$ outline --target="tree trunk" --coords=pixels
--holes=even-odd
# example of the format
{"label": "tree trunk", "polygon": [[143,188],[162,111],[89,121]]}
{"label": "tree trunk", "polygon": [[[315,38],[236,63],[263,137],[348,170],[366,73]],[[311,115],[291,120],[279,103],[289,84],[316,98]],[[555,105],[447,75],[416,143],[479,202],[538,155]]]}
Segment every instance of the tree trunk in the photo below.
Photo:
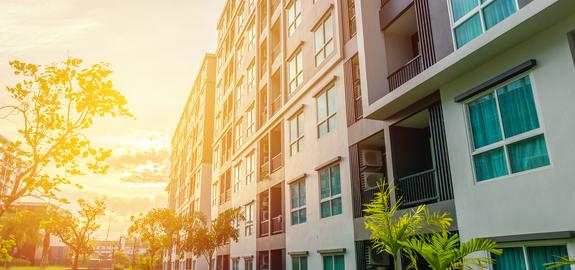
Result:
{"label": "tree trunk", "polygon": [[78,264],[79,256],[80,256],[79,252],[75,251],[74,250],[74,254],[73,261],[72,270],[77,270],[78,268]]}
{"label": "tree trunk", "polygon": [[136,268],[135,254],[136,244],[136,238],[134,238],[134,243],[133,245],[131,262],[132,266],[132,270],[135,270]]}
{"label": "tree trunk", "polygon": [[172,253],[172,249],[170,248],[168,252],[168,257],[167,270],[172,270],[172,259],[173,255]]}
{"label": "tree trunk", "polygon": [[45,230],[43,242],[43,246],[42,251],[40,266],[41,269],[45,269],[48,263],[48,259],[50,243],[50,234],[48,230]]}

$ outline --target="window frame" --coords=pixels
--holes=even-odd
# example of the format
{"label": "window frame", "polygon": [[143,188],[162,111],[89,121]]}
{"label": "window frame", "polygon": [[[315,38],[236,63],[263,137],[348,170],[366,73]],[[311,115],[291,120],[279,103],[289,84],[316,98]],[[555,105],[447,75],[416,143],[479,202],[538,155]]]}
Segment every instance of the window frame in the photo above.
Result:
{"label": "window frame", "polygon": [[254,182],[256,168],[255,170],[255,151],[252,151],[246,155],[245,160],[246,171],[245,178],[245,184],[248,185]]}
{"label": "window frame", "polygon": [[234,125],[234,149],[239,149],[243,144],[244,135],[243,128],[243,118],[239,118]]}
{"label": "window frame", "polygon": [[[301,0],[293,0],[286,9],[286,21],[288,26],[287,27],[287,36],[290,37],[294,34],[298,27],[301,23],[302,17],[301,4]],[[294,19],[290,21],[290,18]],[[294,17],[290,17],[290,15],[292,16]]]}
{"label": "window frame", "polygon": [[322,269],[325,269],[325,257],[333,257],[334,262],[332,270],[339,270],[335,268],[335,257],[338,256],[342,256],[344,261],[344,269],[341,270],[345,270],[345,254],[343,253],[328,253],[326,254],[321,254],[322,260]]}
{"label": "window frame", "polygon": [[[304,111],[300,109],[295,115],[290,118],[288,122],[289,128],[289,146],[290,156],[294,156],[296,154],[301,152],[304,142],[305,124]],[[296,120],[296,129],[297,137],[292,139],[292,122]],[[293,148],[295,147],[297,148],[294,154]],[[300,130],[302,131],[300,135]]]}
{"label": "window frame", "polygon": [[[467,43],[462,45],[458,47],[455,33],[455,29],[473,17],[474,15],[479,14],[481,23],[482,31],[481,35],[490,29],[486,29],[484,17],[483,13],[483,9],[488,6],[492,3],[499,0],[487,0],[483,3],[479,0],[478,0],[478,5],[469,11],[464,15],[456,21],[454,21],[452,2],[454,0],[446,0],[447,2],[449,16],[451,29],[452,39],[453,44],[455,51],[465,46]],[[512,0],[515,4],[515,9],[516,7],[515,13],[520,9],[519,0]],[[507,17],[512,15],[512,14]]]}
{"label": "window frame", "polygon": [[[547,134],[541,112],[541,108],[539,101],[537,88],[533,78],[532,73],[528,71],[517,75],[494,86],[470,98],[463,103],[466,130],[467,134],[469,152],[473,178],[475,184],[480,184],[515,176],[533,172],[548,168],[553,166],[552,155],[550,151],[548,139],[544,134]],[[533,100],[538,119],[539,127],[529,131],[506,138],[502,121],[499,103],[499,99],[496,92],[499,88],[510,84],[525,77],[529,79],[533,96]],[[479,99],[493,94],[495,98],[500,131],[502,136],[501,140],[475,149],[475,143],[473,137],[473,133],[471,125],[471,120],[469,112],[469,104]],[[512,172],[507,147],[512,144],[523,140],[535,137],[543,134],[545,139],[544,141],[548,156],[549,164],[544,166],[518,172]],[[483,180],[478,180],[475,165],[474,156],[502,147],[504,153],[506,166],[507,170],[507,174]]]}
{"label": "window frame", "polygon": [[[335,96],[335,107],[334,111],[330,115],[329,103],[329,99],[328,91],[337,91],[335,84],[332,83],[326,87],[315,96],[316,110],[316,126],[317,138],[321,138],[325,136],[330,133],[337,128],[337,121],[334,121],[335,124],[334,127],[330,127],[329,120],[336,117],[337,113],[337,99]],[[324,119],[320,119],[319,114],[319,98],[325,94],[325,103],[326,101],[325,107],[326,111],[325,113],[326,115]],[[320,130],[320,126],[325,123],[327,126],[327,132],[321,136]],[[337,95],[337,92],[334,93]]]}
{"label": "window frame", "polygon": [[[335,163],[331,164],[322,168],[317,171],[319,188],[318,187],[319,195],[319,213],[320,219],[323,219],[343,214],[343,200],[341,184],[342,183],[341,178],[341,165],[339,161]],[[327,198],[322,198],[321,181],[321,172],[328,169],[329,188],[330,192],[330,196],[326,197]],[[333,195],[332,192],[333,189],[331,180],[332,176],[332,169],[338,166],[339,173],[340,193]],[[339,198],[341,202],[341,213],[337,214],[333,214],[333,208],[332,201]],[[330,206],[330,213],[328,216],[322,217],[321,205],[326,202],[329,202]]]}
{"label": "window frame", "polygon": [[[301,47],[297,49],[287,61],[287,66],[288,88],[288,94],[292,94],[297,91],[298,87],[302,85],[303,81],[303,51]],[[295,69],[295,74],[293,74],[293,78],[291,72],[292,64],[294,65]]]}
{"label": "window frame", "polygon": [[[537,247],[565,246],[570,257],[574,255],[570,250],[569,246],[569,242],[564,240],[538,240],[534,241],[523,241],[517,242],[501,243],[497,243],[499,248],[503,249],[510,248],[522,248],[525,266],[529,267],[529,262],[528,251],[527,253],[528,248]],[[493,263],[489,265],[493,268]],[[488,254],[492,256],[491,252]]]}
{"label": "window frame", "polygon": [[246,111],[246,138],[247,138],[256,132],[256,121],[255,116],[256,118],[255,109],[256,108],[254,104],[251,104]]}
{"label": "window frame", "polygon": [[233,166],[233,189],[234,193],[239,192],[241,189],[241,172],[242,162],[241,160]]}
{"label": "window frame", "polygon": [[[335,43],[334,39],[335,37],[335,32],[333,15],[330,9],[321,19],[317,25],[313,30],[314,46],[314,59],[315,67],[319,67],[328,57],[330,55],[335,51]],[[322,41],[322,45],[318,49],[316,42],[316,35],[321,28]],[[332,29],[330,37],[326,36],[326,23],[329,21],[331,24],[331,29]],[[331,44],[332,46],[330,52],[327,52],[327,47]],[[322,61],[318,61],[318,56],[321,54],[324,57],[320,60]]]}
{"label": "window frame", "polygon": [[298,269],[301,270],[302,268],[302,263],[301,259],[304,258],[305,258],[305,265],[306,265],[305,269],[309,269],[308,266],[308,255],[291,255],[292,265],[292,270],[296,269],[294,266],[296,261],[297,261]]}
{"label": "window frame", "polygon": [[[252,236],[253,234],[254,222],[255,204],[253,201],[249,203],[244,205],[244,213],[245,217],[244,228],[244,235],[245,237]],[[248,210],[249,208],[249,212],[248,214]]]}
{"label": "window frame", "polygon": [[[300,180],[298,180],[289,184],[290,192],[290,223],[292,226],[295,225],[307,223],[307,196],[306,183],[306,179],[304,178]],[[292,186],[297,186],[297,195],[296,195],[298,202],[299,202],[298,207],[294,207],[292,201],[294,195],[293,193]],[[306,221],[302,222],[300,218],[299,218],[302,211],[305,211],[306,219]],[[294,211],[298,213],[298,222],[294,224],[293,215]],[[304,195],[305,199],[303,205],[302,204],[302,200],[301,185],[303,185]]]}
{"label": "window frame", "polygon": [[248,23],[248,27],[246,32],[247,38],[248,47],[247,45],[248,52],[255,48],[256,32],[254,19]]}
{"label": "window frame", "polygon": [[256,85],[255,80],[256,82],[256,73],[255,62],[253,59],[248,66],[246,70],[247,73],[246,78],[247,88],[246,86],[247,94],[253,93],[251,92],[255,91]]}

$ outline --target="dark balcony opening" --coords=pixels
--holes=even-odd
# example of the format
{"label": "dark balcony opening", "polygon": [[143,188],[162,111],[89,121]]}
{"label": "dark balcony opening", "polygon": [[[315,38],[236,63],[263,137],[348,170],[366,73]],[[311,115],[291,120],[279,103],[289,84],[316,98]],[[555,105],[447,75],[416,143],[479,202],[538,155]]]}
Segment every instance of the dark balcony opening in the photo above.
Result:
{"label": "dark balcony opening", "polygon": [[219,197],[220,195],[219,201],[220,205],[230,201],[231,199],[231,173],[229,169],[221,176],[220,177],[220,192]]}
{"label": "dark balcony opening", "polygon": [[358,167],[359,183],[353,184],[360,189],[358,194],[361,203],[359,207],[362,211],[357,214],[362,217],[363,213],[364,205],[372,201],[375,197],[376,192],[378,192],[379,188],[387,185],[387,180],[386,151],[385,147],[384,132],[382,131],[366,139],[358,144],[358,154],[357,161]]}
{"label": "dark balcony opening", "polygon": [[268,191],[264,191],[258,196],[259,200],[260,209],[259,210],[259,216],[260,224],[259,235],[260,237],[267,236],[270,234],[270,206],[269,193]]}
{"label": "dark balcony opening", "polygon": [[272,62],[271,60],[272,64],[280,54],[281,52],[281,38],[280,23],[278,22],[276,23],[275,23],[271,29],[271,56]]}
{"label": "dark balcony opening", "polygon": [[265,31],[267,24],[267,13],[268,15],[267,8],[267,1],[261,1],[259,7],[259,19],[260,31],[263,32]]}
{"label": "dark balcony opening", "polygon": [[283,167],[282,139],[282,128],[281,124],[276,125],[270,132],[270,146],[271,172],[274,172]]}
{"label": "dark balcony opening", "polygon": [[282,233],[284,230],[283,209],[282,205],[283,197],[282,199],[283,189],[281,184],[275,186],[270,189],[270,203],[271,225],[271,233],[274,234]]}
{"label": "dark balcony opening", "polygon": [[259,92],[259,126],[258,128],[262,127],[267,120],[268,118],[268,103],[267,86],[263,86],[265,87]]}
{"label": "dark balcony opening", "polygon": [[269,143],[269,139],[267,136],[263,136],[259,143],[259,157],[260,163],[259,161],[260,167],[260,181],[262,181],[269,176],[270,170],[269,172],[270,165],[269,148],[270,150]]}
{"label": "dark balcony opening", "polygon": [[396,190],[396,197],[402,199],[404,208],[412,207],[418,205],[453,199],[452,185],[449,170],[449,159],[447,153],[447,146],[440,103],[436,102],[425,109],[405,119],[390,128],[393,162]]}
{"label": "dark balcony opening", "polygon": [[261,79],[265,78],[267,74],[268,62],[268,60],[267,39],[265,39],[260,46],[259,53],[259,69],[258,73]]}
{"label": "dark balcony opening", "polygon": [[285,264],[284,260],[285,256],[284,255],[285,251],[282,249],[277,249],[275,250],[271,250],[270,253],[270,263],[271,269],[276,270],[285,270]]}
{"label": "dark balcony opening", "polygon": [[271,114],[273,115],[278,112],[281,108],[282,106],[281,75],[281,70],[279,70],[272,76],[271,81],[270,97],[271,99]]}
{"label": "dark balcony opening", "polygon": [[356,241],[355,244],[357,269],[367,269],[371,270],[388,269],[392,269],[394,264],[392,257],[388,254],[384,252],[378,253],[377,249],[373,248],[373,242],[369,240],[365,240],[363,241]]}
{"label": "dark balcony opening", "polygon": [[395,89],[419,74],[422,70],[422,65],[420,53],[420,46],[415,7],[412,5],[400,16],[384,30],[387,66],[389,71],[388,80],[390,91]]}

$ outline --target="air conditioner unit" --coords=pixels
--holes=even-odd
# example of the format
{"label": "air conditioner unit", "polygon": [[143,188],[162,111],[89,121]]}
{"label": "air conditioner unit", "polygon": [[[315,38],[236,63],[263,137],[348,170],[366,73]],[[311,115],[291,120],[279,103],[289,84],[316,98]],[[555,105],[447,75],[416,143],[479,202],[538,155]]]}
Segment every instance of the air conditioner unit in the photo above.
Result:
{"label": "air conditioner unit", "polygon": [[378,185],[382,183],[384,178],[384,174],[380,172],[363,172],[362,174],[363,190],[369,190],[373,189],[378,188]]}
{"label": "air conditioner unit", "polygon": [[367,260],[367,264],[371,266],[389,266],[390,264],[389,255],[385,253],[379,253],[374,249],[371,247],[368,248]]}
{"label": "air conditioner unit", "polygon": [[383,160],[381,151],[377,150],[372,150],[364,149],[366,150],[362,150],[360,155],[361,161],[362,166],[379,167],[383,166]]}

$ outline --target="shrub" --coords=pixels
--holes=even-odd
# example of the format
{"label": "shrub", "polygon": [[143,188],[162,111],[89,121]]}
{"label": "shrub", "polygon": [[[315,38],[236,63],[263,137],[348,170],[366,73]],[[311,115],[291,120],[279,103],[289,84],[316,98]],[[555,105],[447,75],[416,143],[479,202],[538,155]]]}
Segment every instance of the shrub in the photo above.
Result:
{"label": "shrub", "polygon": [[31,265],[30,261],[27,260],[23,258],[14,258],[10,263],[11,266],[21,267],[24,266],[29,266]]}

